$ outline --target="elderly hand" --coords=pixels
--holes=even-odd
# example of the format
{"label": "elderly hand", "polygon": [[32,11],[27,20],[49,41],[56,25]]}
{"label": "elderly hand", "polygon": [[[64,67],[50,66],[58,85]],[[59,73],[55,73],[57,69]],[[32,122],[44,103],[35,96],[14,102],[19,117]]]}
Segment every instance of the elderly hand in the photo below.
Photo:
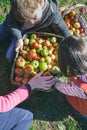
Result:
{"label": "elderly hand", "polygon": [[23,49],[23,39],[19,39],[16,44],[16,48],[15,51],[18,52],[18,51]]}
{"label": "elderly hand", "polygon": [[38,88],[47,90],[51,88],[53,85],[55,81],[55,80],[54,76],[50,75],[51,76],[43,76],[43,73],[45,72],[40,72],[40,73],[33,77],[29,82],[30,85],[32,90]]}

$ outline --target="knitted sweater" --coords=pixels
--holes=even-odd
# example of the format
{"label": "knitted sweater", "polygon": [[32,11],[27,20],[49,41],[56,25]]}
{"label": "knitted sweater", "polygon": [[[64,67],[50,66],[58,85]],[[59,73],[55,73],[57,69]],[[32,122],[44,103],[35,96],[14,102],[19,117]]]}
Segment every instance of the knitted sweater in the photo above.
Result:
{"label": "knitted sweater", "polygon": [[8,94],[4,96],[0,96],[0,112],[4,112],[8,111],[13,108],[17,105],[19,104],[29,97],[30,94],[27,87],[23,85],[21,86],[17,89],[9,94]]}

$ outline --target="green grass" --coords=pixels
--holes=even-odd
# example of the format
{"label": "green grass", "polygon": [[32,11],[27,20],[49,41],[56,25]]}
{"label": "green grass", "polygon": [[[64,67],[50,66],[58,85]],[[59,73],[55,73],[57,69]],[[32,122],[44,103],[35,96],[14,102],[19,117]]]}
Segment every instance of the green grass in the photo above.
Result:
{"label": "green grass", "polygon": [[[47,92],[33,91],[31,95],[30,99],[26,100],[26,101],[19,105],[20,106],[27,109],[32,111],[34,114],[34,120],[32,125],[30,129],[31,130],[87,130],[87,125],[86,121],[82,119],[77,115],[74,113],[72,109],[67,102],[64,95],[55,90],[51,92]],[[6,61],[5,56],[7,48],[10,42],[9,40],[5,40],[1,42],[0,43],[0,95],[4,95],[8,93],[6,92],[10,92],[16,88],[16,86],[12,85],[10,81],[10,77],[12,66],[12,64],[10,64]],[[6,15],[9,11],[10,6],[9,5],[9,0],[0,0],[0,22],[2,23],[4,20]],[[67,0],[64,3],[64,0],[59,0],[59,5],[61,6],[65,5],[71,1]],[[76,0],[77,3],[86,3],[86,0]]]}

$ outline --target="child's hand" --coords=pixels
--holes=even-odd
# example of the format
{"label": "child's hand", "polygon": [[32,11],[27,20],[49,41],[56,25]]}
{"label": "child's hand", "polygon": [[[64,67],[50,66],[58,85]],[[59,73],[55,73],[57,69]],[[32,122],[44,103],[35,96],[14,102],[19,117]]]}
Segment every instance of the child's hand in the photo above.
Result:
{"label": "child's hand", "polygon": [[54,76],[50,75],[51,76],[42,76],[43,74],[43,72],[40,72],[40,73],[33,77],[29,82],[30,85],[32,90],[38,88],[45,89],[46,90],[50,89],[53,85],[55,81]]}
{"label": "child's hand", "polygon": [[17,41],[16,46],[16,47],[15,51],[18,52],[18,51],[23,49],[23,39],[21,39]]}

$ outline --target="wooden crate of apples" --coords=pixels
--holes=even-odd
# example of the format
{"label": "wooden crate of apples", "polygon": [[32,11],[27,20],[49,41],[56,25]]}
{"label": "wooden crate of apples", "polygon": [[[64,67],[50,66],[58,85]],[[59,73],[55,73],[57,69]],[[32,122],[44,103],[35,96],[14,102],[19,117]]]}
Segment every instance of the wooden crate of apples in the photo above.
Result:
{"label": "wooden crate of apples", "polygon": [[41,71],[44,71],[44,75],[49,75],[50,73],[53,74],[57,74],[59,70],[57,66],[58,64],[58,57],[57,53],[58,47],[59,42],[64,38],[62,37],[57,35],[45,33],[28,33],[23,36],[23,41],[24,45],[23,46],[23,50],[20,50],[18,55],[17,55],[13,65],[12,71],[11,78],[12,83],[15,84],[19,85],[21,84],[25,84],[34,76]]}
{"label": "wooden crate of apples", "polygon": [[67,26],[67,27],[72,35],[81,37],[86,38],[87,36],[87,24],[85,18],[87,18],[86,15],[87,17],[87,10],[86,5],[82,4],[76,4],[78,5],[70,6],[71,7],[67,6],[62,8],[60,8],[60,11]]}

